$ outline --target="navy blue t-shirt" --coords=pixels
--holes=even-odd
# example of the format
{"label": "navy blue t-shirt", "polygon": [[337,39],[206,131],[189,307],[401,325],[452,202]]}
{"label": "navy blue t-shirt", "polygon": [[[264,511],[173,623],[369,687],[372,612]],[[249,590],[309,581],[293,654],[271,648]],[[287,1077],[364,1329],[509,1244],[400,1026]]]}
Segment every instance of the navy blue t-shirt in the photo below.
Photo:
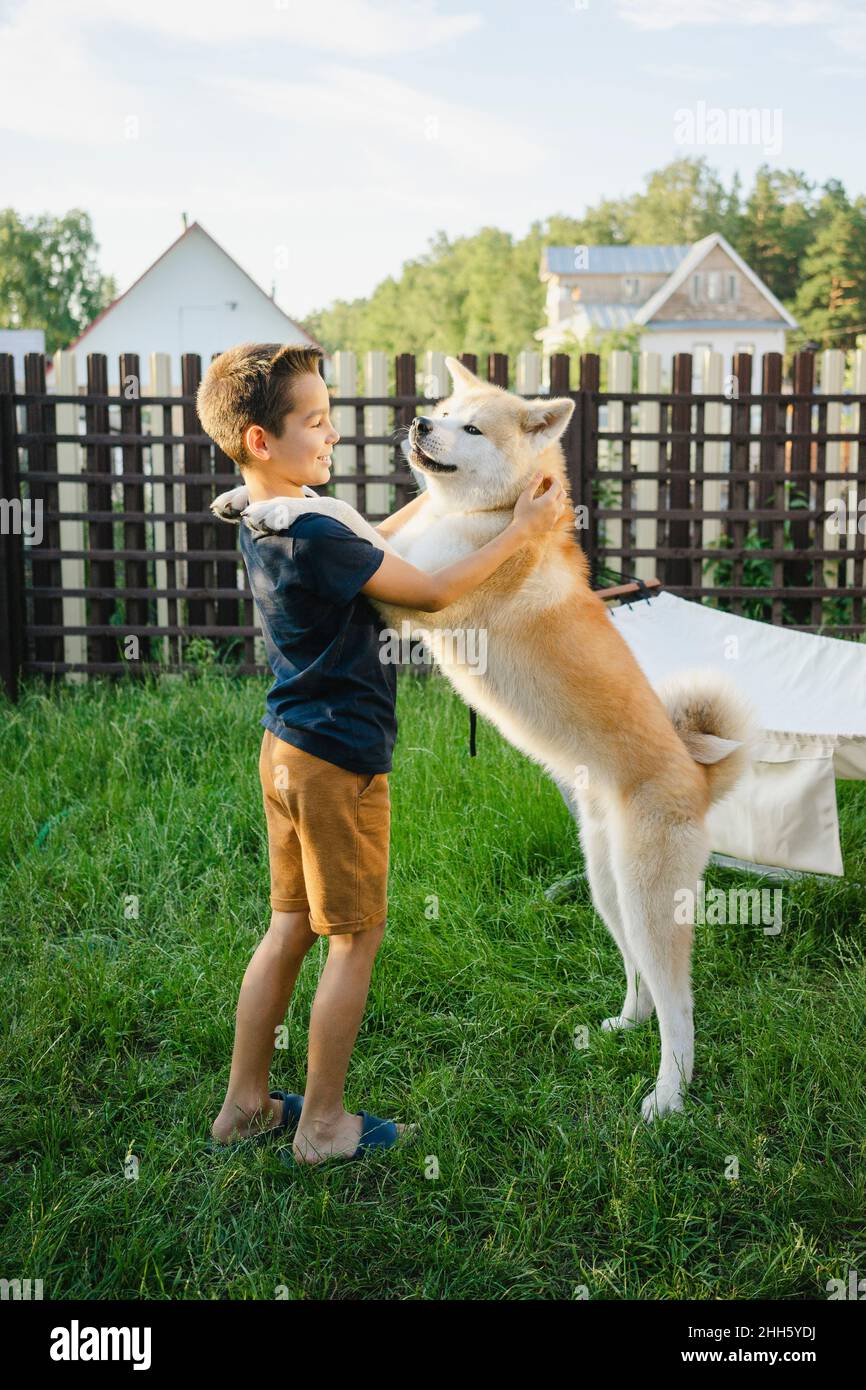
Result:
{"label": "navy blue t-shirt", "polygon": [[306,512],[279,534],[258,535],[241,521],[240,545],[261,622],[269,663],[274,676],[261,723],[281,739],[350,771],[362,773],[390,772],[396,733],[396,665],[379,660],[381,618],[360,590],[380,566],[385,553],[330,516]]}

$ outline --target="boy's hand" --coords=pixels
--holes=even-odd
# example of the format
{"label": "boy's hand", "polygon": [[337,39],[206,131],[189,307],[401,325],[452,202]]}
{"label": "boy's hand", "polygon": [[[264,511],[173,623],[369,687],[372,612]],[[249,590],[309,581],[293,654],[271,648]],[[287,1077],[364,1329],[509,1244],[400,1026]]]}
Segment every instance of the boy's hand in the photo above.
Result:
{"label": "boy's hand", "polygon": [[[528,535],[541,534],[555,527],[566,507],[565,491],[559,481],[538,471],[520,495],[514,508],[512,525],[518,527]],[[541,487],[539,495],[535,495],[540,483]]]}

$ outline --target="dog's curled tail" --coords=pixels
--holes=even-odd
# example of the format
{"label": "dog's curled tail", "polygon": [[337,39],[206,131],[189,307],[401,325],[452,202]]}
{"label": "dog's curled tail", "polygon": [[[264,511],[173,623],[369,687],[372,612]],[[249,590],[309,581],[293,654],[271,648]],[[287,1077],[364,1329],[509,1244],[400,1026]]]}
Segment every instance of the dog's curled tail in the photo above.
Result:
{"label": "dog's curled tail", "polygon": [[752,761],[759,728],[756,712],[728,676],[711,667],[679,672],[665,679],[658,688],[657,692],[679,737],[695,761],[705,767],[711,803],[715,803],[730,793]]}

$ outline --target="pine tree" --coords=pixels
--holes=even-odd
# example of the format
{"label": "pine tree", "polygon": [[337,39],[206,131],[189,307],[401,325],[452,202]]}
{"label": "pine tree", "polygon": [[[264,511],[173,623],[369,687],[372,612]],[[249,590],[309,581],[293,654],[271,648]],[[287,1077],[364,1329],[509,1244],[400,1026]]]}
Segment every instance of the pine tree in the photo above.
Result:
{"label": "pine tree", "polygon": [[866,206],[861,198],[851,205],[831,192],[822,202],[819,211],[820,226],[802,262],[802,280],[795,299],[794,313],[804,334],[824,347],[847,349],[855,346],[858,333],[866,330]]}

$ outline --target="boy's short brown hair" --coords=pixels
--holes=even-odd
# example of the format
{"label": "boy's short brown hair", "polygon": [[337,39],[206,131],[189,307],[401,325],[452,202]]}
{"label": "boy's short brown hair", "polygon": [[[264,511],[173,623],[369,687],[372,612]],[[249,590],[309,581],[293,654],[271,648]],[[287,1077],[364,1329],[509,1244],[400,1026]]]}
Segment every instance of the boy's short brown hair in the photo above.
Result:
{"label": "boy's short brown hair", "polygon": [[284,416],[293,409],[292,388],[294,380],[305,373],[318,372],[324,353],[313,346],[270,343],[244,343],[226,351],[213,360],[199,386],[196,399],[199,418],[205,431],[239,467],[248,467],[252,464],[244,445],[244,433],[252,423],[278,438],[282,433]]}

